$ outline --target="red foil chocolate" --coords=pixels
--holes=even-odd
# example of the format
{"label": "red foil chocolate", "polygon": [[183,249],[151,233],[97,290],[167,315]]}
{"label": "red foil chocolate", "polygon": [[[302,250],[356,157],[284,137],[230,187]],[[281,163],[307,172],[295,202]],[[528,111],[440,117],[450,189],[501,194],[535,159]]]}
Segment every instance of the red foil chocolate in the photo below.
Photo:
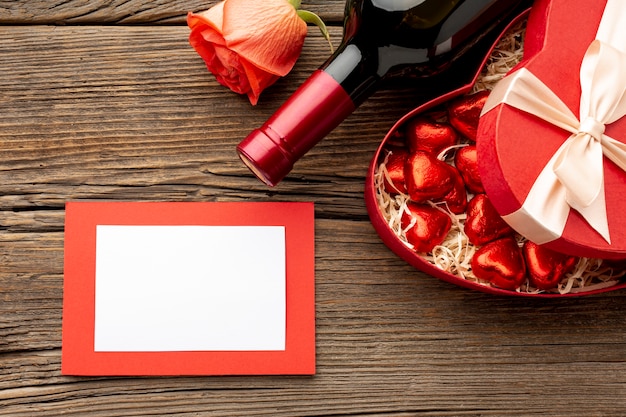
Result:
{"label": "red foil chocolate", "polygon": [[467,207],[467,196],[466,185],[461,175],[455,167],[449,166],[450,171],[453,179],[453,184],[452,188],[442,199],[442,200],[450,211],[455,214],[459,214],[464,213]]}
{"label": "red foil chocolate", "polygon": [[573,270],[577,262],[578,258],[553,251],[543,246],[538,245],[530,241],[525,241],[523,248],[523,252],[531,286],[543,290],[548,290],[554,288],[565,276],[569,272]]}
{"label": "red foil chocolate", "polygon": [[478,194],[468,203],[467,210],[467,217],[464,226],[464,231],[471,243],[478,246],[482,245],[505,236],[509,236],[514,235],[515,231],[503,220],[493,206],[488,196],[484,194]]}
{"label": "red foil chocolate", "polygon": [[472,192],[477,194],[485,192],[480,177],[478,166],[478,153],[475,145],[469,145],[462,148],[457,151],[455,157],[455,165],[461,174],[464,181],[468,189]]}
{"label": "red foil chocolate", "polygon": [[[429,117],[420,117],[408,122],[406,129],[406,141],[410,152],[423,151],[430,153],[436,156],[446,148],[455,145],[459,138],[459,134],[450,124],[438,122]],[[478,120],[476,120],[476,125],[478,124]]]}
{"label": "red foil chocolate", "polygon": [[484,90],[479,92],[454,100],[448,105],[449,120],[450,124],[465,137],[474,142],[476,141],[476,138],[480,115],[484,105],[489,95],[488,91]]}
{"label": "red foil chocolate", "polygon": [[405,176],[405,165],[408,153],[405,149],[397,148],[390,152],[389,153],[386,165],[387,173],[385,180],[385,189],[389,194],[406,193]]}
{"label": "red foil chocolate", "polygon": [[505,237],[488,243],[477,250],[471,261],[472,269],[477,277],[490,283],[499,288],[510,290],[514,290],[521,286],[525,279],[526,272],[524,258],[515,238],[511,237]]}
{"label": "red foil chocolate", "polygon": [[433,206],[421,204],[409,203],[407,207],[409,211],[403,218],[403,223],[408,230],[406,232],[406,238],[409,243],[414,246],[415,252],[429,252],[437,245],[441,244],[451,228],[452,221],[449,215],[443,211]]}
{"label": "red foil chocolate", "polygon": [[417,151],[410,154],[405,163],[405,178],[407,191],[413,202],[422,202],[433,199],[438,199],[443,197],[454,187],[454,177],[448,165],[431,154],[423,151]]}

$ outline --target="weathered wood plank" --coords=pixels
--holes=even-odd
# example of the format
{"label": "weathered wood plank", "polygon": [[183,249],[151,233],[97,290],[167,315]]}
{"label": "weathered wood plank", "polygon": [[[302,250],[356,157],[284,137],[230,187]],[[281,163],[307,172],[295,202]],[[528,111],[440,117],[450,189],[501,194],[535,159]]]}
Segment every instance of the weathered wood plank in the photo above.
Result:
{"label": "weathered wood plank", "polygon": [[[217,0],[192,0],[188,1],[176,0],[112,0],[36,0],[32,1],[18,0],[0,0],[0,24],[50,24],[55,25],[122,24],[126,25],[145,24],[184,24],[187,12],[198,12],[207,9],[216,4]],[[337,24],[341,22],[345,2],[341,0],[308,0],[302,2],[302,8],[316,13],[328,24]]]}
{"label": "weathered wood plank", "polygon": [[[583,393],[576,389],[587,373],[596,367],[589,365],[569,368],[565,366],[534,366],[545,374],[568,375],[563,386],[553,380],[535,380],[536,386],[532,387],[518,381],[525,376],[519,365],[512,364],[501,367],[495,374],[487,374],[488,365],[474,375],[469,372],[454,375],[429,373],[421,374],[419,367],[407,384],[399,385],[389,373],[371,374],[364,385],[349,377],[333,380],[325,378],[262,378],[257,383],[245,381],[257,388],[252,388],[229,378],[165,379],[154,381],[155,391],[148,398],[145,387],[153,380],[71,381],[36,391],[16,390],[15,394],[22,394],[29,402],[22,405],[18,403],[7,406],[1,411],[2,415],[23,416],[42,415],[89,416],[160,415],[167,409],[168,415],[247,416],[332,416],[349,415],[404,416],[417,415],[440,416],[516,416],[567,416],[575,406],[576,415],[620,416],[620,411],[608,405],[621,391],[606,384],[587,384]],[[503,381],[497,388],[483,385],[496,379]],[[559,400],[565,396],[572,398],[567,406]],[[225,385],[238,387],[235,389],[219,389]],[[302,395],[302,388],[306,388],[308,396]],[[119,384],[128,388],[120,392]]]}

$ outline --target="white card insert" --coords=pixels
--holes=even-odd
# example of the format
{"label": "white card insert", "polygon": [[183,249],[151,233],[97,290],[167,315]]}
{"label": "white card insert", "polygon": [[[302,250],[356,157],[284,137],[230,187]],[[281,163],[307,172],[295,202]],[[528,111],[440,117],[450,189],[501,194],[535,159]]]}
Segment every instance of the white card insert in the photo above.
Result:
{"label": "white card insert", "polygon": [[285,227],[281,226],[97,225],[96,230],[95,312],[95,352],[178,351],[264,351],[285,350],[286,326],[286,272]]}

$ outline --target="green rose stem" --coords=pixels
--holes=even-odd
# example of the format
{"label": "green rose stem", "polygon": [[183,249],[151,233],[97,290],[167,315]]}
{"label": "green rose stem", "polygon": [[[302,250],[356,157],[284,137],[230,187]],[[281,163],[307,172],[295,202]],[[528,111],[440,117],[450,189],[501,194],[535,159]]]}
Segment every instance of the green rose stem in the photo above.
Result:
{"label": "green rose stem", "polygon": [[305,22],[309,24],[313,24],[317,26],[320,30],[325,39],[328,41],[331,50],[331,54],[333,51],[333,47],[331,42],[329,33],[324,23],[319,16],[312,12],[300,9],[301,4],[301,0],[287,0],[296,10],[298,16]]}

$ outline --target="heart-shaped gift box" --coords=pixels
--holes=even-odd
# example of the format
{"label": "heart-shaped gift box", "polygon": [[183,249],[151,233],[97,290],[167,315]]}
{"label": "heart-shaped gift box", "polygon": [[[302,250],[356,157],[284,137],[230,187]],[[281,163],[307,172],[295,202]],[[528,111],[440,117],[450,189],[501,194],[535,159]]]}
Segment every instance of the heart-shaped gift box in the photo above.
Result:
{"label": "heart-shaped gift box", "polygon": [[[596,35],[607,2],[575,0],[536,0],[530,12],[523,42],[524,58],[502,80],[495,83],[494,93],[484,84],[494,77],[487,69],[503,55],[500,47],[485,63],[485,69],[472,83],[422,105],[401,118],[386,135],[370,164],[365,191],[366,202],[371,221],[384,243],[402,258],[415,267],[445,281],[469,288],[496,294],[542,297],[579,296],[625,288],[625,263],[619,260],[626,258],[625,207],[626,174],[611,162],[604,161],[607,212],[612,242],[608,243],[572,209],[562,235],[546,244],[537,245],[526,233],[525,226],[535,220],[526,210],[512,221],[506,215],[519,209],[536,177],[570,133],[510,106],[506,99],[511,77],[529,70],[541,77],[577,115],[581,93],[579,71],[583,55]],[[455,210],[453,184],[459,177],[464,178],[468,207]],[[606,134],[620,141],[626,136],[626,124],[618,121],[606,127]],[[432,140],[445,144],[446,148],[437,155],[425,156]],[[509,27],[507,34],[519,30],[520,21],[526,22],[526,15],[521,17]],[[444,132],[452,125],[460,138],[449,144],[451,135]],[[473,133],[465,130],[467,117],[476,119]],[[471,184],[477,170],[484,191]],[[442,161],[456,173],[445,179]],[[518,96],[535,95],[517,85]],[[446,213],[452,221],[448,225],[438,213]],[[476,111],[484,111],[478,126]],[[423,190],[435,189],[430,199]],[[586,130],[599,129],[596,123]],[[514,228],[504,223],[502,215]],[[626,24],[626,11],[621,23]],[[552,201],[541,196],[537,200]]]}

